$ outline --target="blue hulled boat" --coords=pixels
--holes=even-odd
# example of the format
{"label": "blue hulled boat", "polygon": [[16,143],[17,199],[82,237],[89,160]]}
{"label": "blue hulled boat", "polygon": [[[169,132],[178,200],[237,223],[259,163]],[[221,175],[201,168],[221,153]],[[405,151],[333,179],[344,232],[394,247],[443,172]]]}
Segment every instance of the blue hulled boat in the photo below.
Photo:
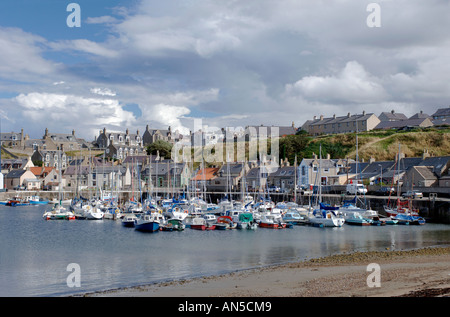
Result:
{"label": "blue hulled boat", "polygon": [[159,231],[160,227],[160,226],[164,221],[164,219],[162,215],[158,213],[149,213],[141,215],[138,219],[135,220],[135,229],[139,231],[150,232],[152,232]]}

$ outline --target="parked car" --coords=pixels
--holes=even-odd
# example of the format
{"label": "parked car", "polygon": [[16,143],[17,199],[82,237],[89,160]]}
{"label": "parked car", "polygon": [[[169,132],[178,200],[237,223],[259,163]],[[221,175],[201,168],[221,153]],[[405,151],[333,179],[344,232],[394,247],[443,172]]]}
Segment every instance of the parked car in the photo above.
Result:
{"label": "parked car", "polygon": [[301,185],[298,189],[299,192],[300,190],[301,195],[312,195],[313,192],[312,188],[314,187],[312,186]]}
{"label": "parked car", "polygon": [[280,187],[278,187],[274,185],[272,187],[271,185],[268,189],[269,192],[278,192],[280,191]]}
{"label": "parked car", "polygon": [[390,194],[392,195],[395,194],[396,191],[394,187],[383,187],[379,189],[374,193],[377,195],[384,195],[386,196]]}
{"label": "parked car", "polygon": [[423,198],[423,193],[419,191],[415,190],[411,190],[404,193],[402,194],[403,198],[414,198],[412,199],[419,198]]}
{"label": "parked car", "polygon": [[347,184],[346,190],[347,194],[366,194],[367,192],[367,188],[362,184],[355,184],[351,183],[353,184]]}

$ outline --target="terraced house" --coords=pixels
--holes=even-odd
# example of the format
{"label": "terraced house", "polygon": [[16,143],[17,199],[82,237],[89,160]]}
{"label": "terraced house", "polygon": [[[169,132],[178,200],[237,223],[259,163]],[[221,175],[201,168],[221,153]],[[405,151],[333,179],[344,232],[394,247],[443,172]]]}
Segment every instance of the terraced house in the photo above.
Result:
{"label": "terraced house", "polygon": [[325,134],[333,134],[363,131],[369,131],[374,129],[380,122],[379,118],[375,114],[363,112],[362,114],[356,114],[352,115],[349,113],[345,116],[334,116],[325,118],[322,114],[318,119],[315,115],[313,120],[309,120],[302,126],[302,130],[306,131],[310,134],[315,136]]}

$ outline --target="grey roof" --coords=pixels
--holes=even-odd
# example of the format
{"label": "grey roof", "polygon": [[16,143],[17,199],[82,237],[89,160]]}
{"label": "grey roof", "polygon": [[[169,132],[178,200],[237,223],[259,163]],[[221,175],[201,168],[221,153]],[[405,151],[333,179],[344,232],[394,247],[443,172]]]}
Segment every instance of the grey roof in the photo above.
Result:
{"label": "grey roof", "polygon": [[439,118],[441,119],[436,119],[432,120],[432,121],[435,126],[444,125],[450,125],[450,118]]}
{"label": "grey roof", "polygon": [[256,167],[252,168],[247,172],[246,177],[247,178],[259,178],[260,176],[260,167]]}
{"label": "grey roof", "polygon": [[2,132],[1,131],[0,136],[1,141],[6,141],[13,140],[13,137],[15,137],[17,141],[20,141],[22,136],[22,133],[20,132]]}
{"label": "grey roof", "polygon": [[421,112],[415,114],[408,119],[421,119],[430,118],[431,116],[425,113],[424,114],[421,110]]}
{"label": "grey roof", "polygon": [[448,108],[443,108],[439,109],[433,114],[432,115],[433,118],[442,117],[450,117],[450,107],[446,107]]}
{"label": "grey roof", "polygon": [[[351,162],[353,163],[349,163],[349,168],[348,173],[354,174],[355,173],[360,173],[370,164],[367,162],[361,162],[355,163],[357,162]],[[345,174],[348,172],[346,171],[345,171],[341,174]]]}
{"label": "grey roof", "polygon": [[440,157],[428,157],[423,160],[420,164],[417,165],[422,166],[432,166],[433,168],[433,172],[437,174],[439,177],[445,170],[446,166],[450,164],[450,156],[442,156]]}
{"label": "grey roof", "polygon": [[383,173],[384,173],[392,169],[394,165],[394,161],[375,161],[366,165],[364,169],[364,173],[380,173],[381,169]]}
{"label": "grey roof", "polygon": [[77,166],[71,165],[67,167],[64,172],[64,175],[70,176],[75,175],[87,175],[90,173],[92,169],[88,166]]}
{"label": "grey roof", "polygon": [[389,129],[407,127],[417,127],[421,125],[425,121],[429,120],[432,126],[434,124],[427,118],[420,118],[418,119],[410,119],[398,121],[383,121],[378,124],[375,128],[376,129]]}
{"label": "grey roof", "polygon": [[100,174],[109,174],[114,172],[117,173],[120,171],[123,175],[126,171],[126,167],[117,165],[118,166],[111,166],[95,167],[92,171],[93,173]]}
{"label": "grey roof", "polygon": [[397,121],[402,120],[407,120],[408,118],[402,113],[397,113],[392,111],[390,112],[382,112],[379,117],[380,118],[381,116],[381,118],[385,117],[389,120]]}
{"label": "grey roof", "polygon": [[13,169],[15,170],[11,170],[6,176],[6,178],[20,178],[26,171],[27,170],[19,169]]}
{"label": "grey roof", "polygon": [[[322,168],[331,168],[336,167],[337,161],[339,160],[335,159],[323,159],[323,157],[320,163],[320,164]],[[318,165],[319,164],[319,160],[318,158],[316,159],[312,158],[314,159],[303,159],[300,164],[303,165],[312,166],[315,161]]]}
{"label": "grey roof", "polygon": [[[228,169],[230,174],[231,175],[236,175],[240,174],[243,168],[243,164],[241,163],[224,163],[218,172],[219,175],[221,172],[226,175],[228,174]],[[229,170],[228,168],[229,165]]]}
{"label": "grey roof", "polygon": [[280,167],[274,172],[269,174],[270,177],[288,177],[292,176],[292,178],[295,174],[295,167],[293,166],[283,166],[285,167]]}
{"label": "grey roof", "polygon": [[415,166],[414,168],[422,175],[424,179],[430,179],[434,180],[438,178],[436,176],[433,172],[433,167],[423,166]]}
{"label": "grey roof", "polygon": [[318,119],[313,120],[310,124],[310,126],[325,124],[342,123],[360,121],[369,119],[369,118],[375,114],[371,113],[365,113],[363,114],[356,114],[348,116],[349,115],[345,116],[333,117]]}

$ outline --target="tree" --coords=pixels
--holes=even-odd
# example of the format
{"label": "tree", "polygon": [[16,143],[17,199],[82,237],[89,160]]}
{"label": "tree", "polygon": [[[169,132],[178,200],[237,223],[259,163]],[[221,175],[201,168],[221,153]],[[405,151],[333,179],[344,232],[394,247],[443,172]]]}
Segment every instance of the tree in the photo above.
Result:
{"label": "tree", "polygon": [[148,146],[146,150],[148,155],[156,155],[159,150],[159,153],[160,157],[169,158],[171,157],[171,152],[173,145],[173,144],[163,140],[158,140]]}

